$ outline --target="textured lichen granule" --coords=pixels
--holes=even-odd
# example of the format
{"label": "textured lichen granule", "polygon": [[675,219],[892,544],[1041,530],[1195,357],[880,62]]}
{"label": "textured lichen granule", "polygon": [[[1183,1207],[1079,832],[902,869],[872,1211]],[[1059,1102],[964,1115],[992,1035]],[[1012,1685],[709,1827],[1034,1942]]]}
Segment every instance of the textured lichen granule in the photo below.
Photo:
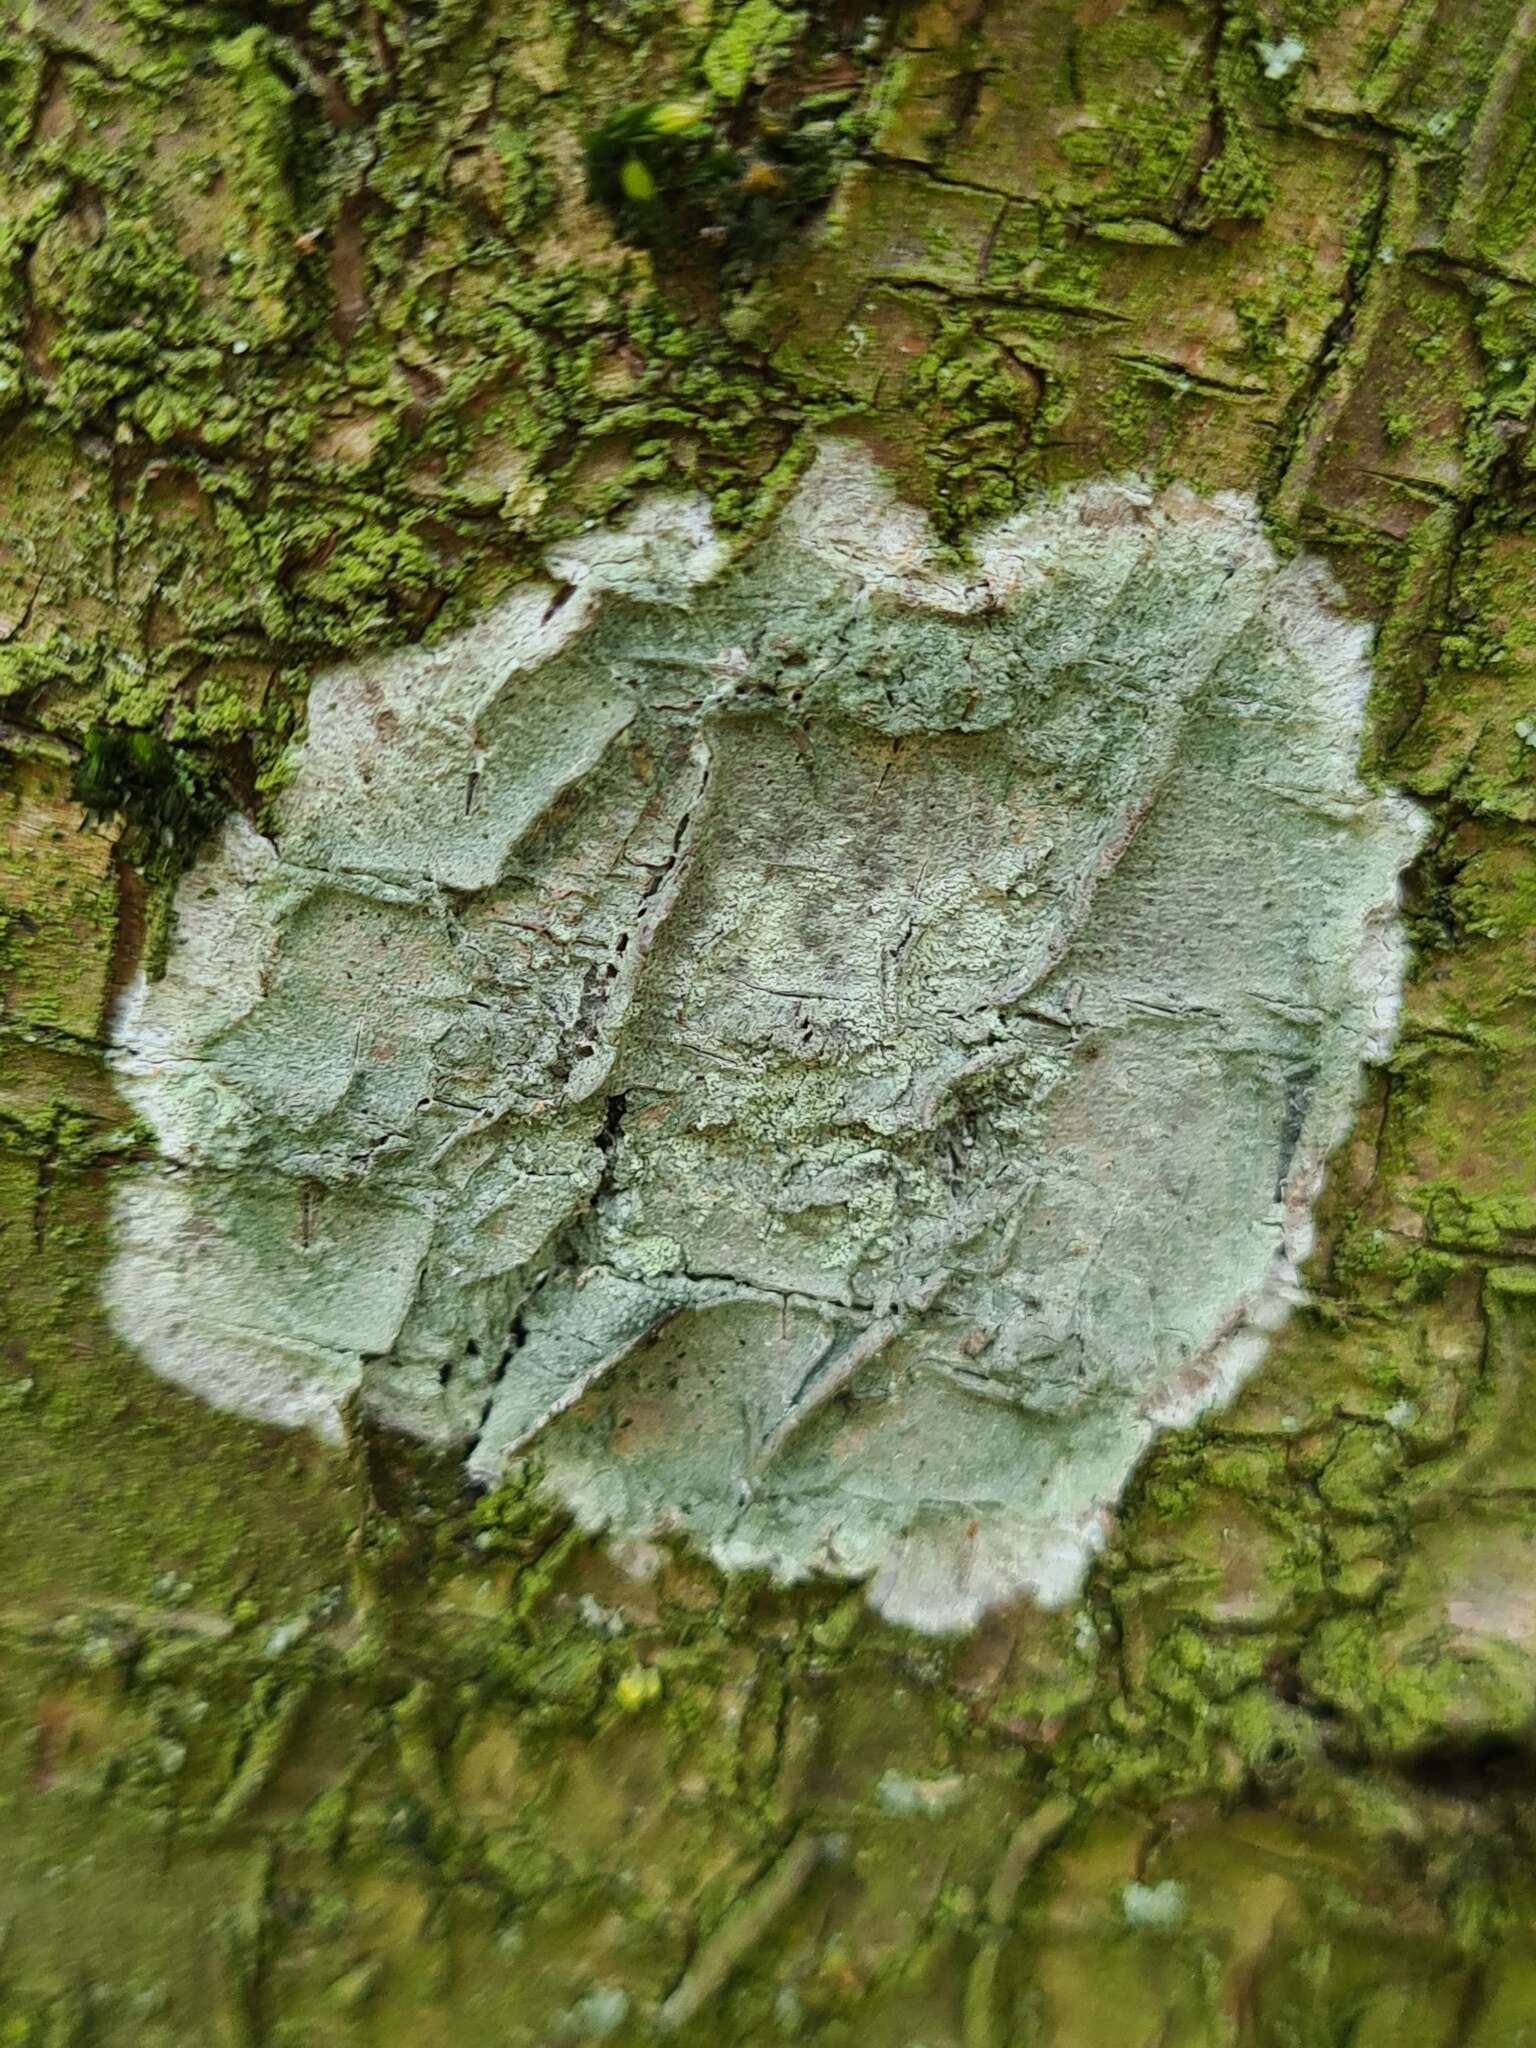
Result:
{"label": "textured lichen granule", "polygon": [[653,500],[622,530],[589,534],[465,635],[321,676],[271,840],[237,820],[182,887],[168,972],[123,1005],[117,1064],[163,1155],[122,1195],[109,1295],[119,1325],[157,1369],[224,1407],[333,1432],[349,1395],[391,1425],[464,1447],[469,1472],[488,1483],[530,1457],[585,1524],[629,1535],[684,1529],[724,1564],[866,1576],[883,1611],[929,1629],[962,1626],[1012,1591],[1069,1596],[1149,1436],[1229,1394],[1291,1302],[1323,1166],[1392,1027],[1402,968],[1395,881],[1418,840],[1412,808],[1357,777],[1369,645],[1312,562],[1278,563],[1247,503],[1108,483],[1060,496],[980,537],[967,567],[945,562],[859,450],[830,444],[769,536],[732,560],[695,501]]}

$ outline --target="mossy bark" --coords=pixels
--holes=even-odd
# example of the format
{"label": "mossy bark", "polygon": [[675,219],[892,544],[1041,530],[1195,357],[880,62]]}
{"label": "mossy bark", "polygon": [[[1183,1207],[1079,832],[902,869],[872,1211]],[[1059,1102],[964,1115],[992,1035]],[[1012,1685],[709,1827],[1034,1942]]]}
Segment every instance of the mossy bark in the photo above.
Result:
{"label": "mossy bark", "polygon": [[[7,485],[0,521],[0,1453],[2,1457],[0,2041],[177,2044],[545,2044],[563,2040],[983,2044],[1509,2044],[1536,2039],[1536,1453],[1528,1407],[1536,1356],[1536,541],[1526,439],[1536,391],[1536,202],[1527,155],[1536,31],[1519,1],[941,0],[897,9],[698,0],[452,0],[438,6],[64,0],[8,8],[0,49],[0,391]],[[1120,472],[1259,493],[1277,541],[1322,550],[1380,637],[1367,771],[1414,794],[1432,820],[1408,893],[1416,956],[1400,1039],[1332,1173],[1312,1294],[1233,1409],[1160,1441],[1079,1604],[1048,1616],[1021,1604],[946,1645],[873,1622],[856,1593],[720,1579],[681,1549],[639,1581],[521,1494],[466,1501],[456,1472],[360,1426],[341,1452],[214,1414],[155,1380],[109,1334],[98,1302],[113,1181],[143,1150],[100,1051],[108,1007],[163,924],[169,852],[139,819],[88,824],[74,795],[78,749],[105,726],[159,732],[197,781],[260,817],[317,668],[339,653],[437,634],[474,615],[556,539],[664,482],[704,488],[727,529],[764,520],[827,427],[862,437],[953,538],[1052,483]],[[690,106],[708,144],[640,153],[614,213],[587,198],[587,153],[635,103]]]}

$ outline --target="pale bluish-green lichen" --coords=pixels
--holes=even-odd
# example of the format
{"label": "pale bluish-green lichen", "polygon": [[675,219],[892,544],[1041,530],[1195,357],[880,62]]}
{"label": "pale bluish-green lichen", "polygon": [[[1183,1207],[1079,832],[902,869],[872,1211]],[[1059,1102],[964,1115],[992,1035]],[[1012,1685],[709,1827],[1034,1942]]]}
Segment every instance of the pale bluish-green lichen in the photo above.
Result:
{"label": "pale bluish-green lichen", "polygon": [[858,450],[830,443],[773,532],[731,561],[699,502],[665,498],[556,554],[550,572],[457,639],[323,676],[270,840],[238,821],[183,886],[167,975],[134,991],[119,1020],[118,1070],[164,1153],[123,1195],[109,1296],[120,1326],[157,1368],[225,1406],[332,1431],[351,1396],[388,1423],[465,1448],[469,1473],[489,1483],[532,1458],[585,1524],[631,1534],[684,1527],[725,1564],[868,1576],[883,1611],[927,1628],[963,1625],[1019,1587],[1056,1600],[1074,1590],[1133,1462],[1157,1428],[1225,1397],[1286,1312],[1326,1154],[1348,1125],[1363,1061],[1385,1047],[1401,974],[1395,879],[1417,840],[1415,814],[1357,779],[1368,636],[1339,615],[1315,563],[1278,564],[1249,505],[1108,482],[1045,503],[982,536],[967,566],[950,565]]}

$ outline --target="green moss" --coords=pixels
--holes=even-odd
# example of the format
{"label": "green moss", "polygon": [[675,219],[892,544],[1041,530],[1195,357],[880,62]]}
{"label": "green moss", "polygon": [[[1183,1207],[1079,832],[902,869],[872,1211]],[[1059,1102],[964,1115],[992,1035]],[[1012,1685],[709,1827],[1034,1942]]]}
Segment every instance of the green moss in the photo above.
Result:
{"label": "green moss", "polygon": [[1445,1184],[1428,1186],[1421,1191],[1427,1227],[1437,1243],[1465,1251],[1496,1253],[1512,1238],[1536,1236],[1536,1198],[1517,1196],[1476,1196],[1461,1188]]}
{"label": "green moss", "polygon": [[700,64],[706,84],[717,97],[730,103],[738,100],[751,82],[763,83],[805,27],[806,16],[780,7],[775,0],[741,0],[704,49]]}
{"label": "green moss", "polygon": [[84,734],[75,768],[72,793],[90,819],[120,821],[125,829],[125,851],[151,874],[162,876],[185,865],[208,833],[229,808],[229,796],[208,767],[154,733],[93,726]]}
{"label": "green moss", "polygon": [[1202,171],[1198,188],[1201,201],[1214,220],[1262,220],[1276,197],[1276,186],[1258,147],[1238,130],[1229,135],[1220,154]]}
{"label": "green moss", "polygon": [[293,323],[298,311],[294,291],[301,247],[301,226],[289,181],[289,163],[297,138],[293,110],[294,90],[277,68],[281,45],[271,32],[254,25],[211,46],[211,62],[230,75],[237,112],[233,154],[221,166],[238,199],[223,257],[233,276],[234,292],[248,310],[256,331],[247,340],[277,340]]}

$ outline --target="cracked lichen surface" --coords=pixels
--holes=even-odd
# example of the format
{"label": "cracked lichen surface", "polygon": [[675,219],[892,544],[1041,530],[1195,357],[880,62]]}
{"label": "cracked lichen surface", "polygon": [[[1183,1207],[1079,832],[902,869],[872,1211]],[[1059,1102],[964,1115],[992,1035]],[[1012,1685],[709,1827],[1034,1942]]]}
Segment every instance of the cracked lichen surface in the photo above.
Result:
{"label": "cracked lichen surface", "polygon": [[852,444],[829,443],[771,534],[729,561],[699,501],[655,499],[623,528],[589,533],[463,637],[323,675],[270,839],[237,822],[183,884],[166,976],[136,988],[119,1019],[118,1071],[164,1156],[123,1191],[109,1297],[121,1331],[162,1371],[222,1406],[332,1431],[355,1391],[382,1422],[466,1448],[470,1475],[490,1483],[530,1459],[586,1526],[632,1536],[681,1527],[726,1565],[867,1577],[884,1613],[930,1629],[961,1625],[1022,1587],[1051,1602],[1073,1591],[1129,1470],[1155,1430],[1230,1394],[1287,1308],[1326,1154],[1348,1128],[1363,1060],[1384,1051],[1402,968],[1394,887],[1418,835],[1410,806],[1358,780],[1367,634],[1340,614],[1315,563],[1281,564],[1243,503],[1106,483],[1043,502],[949,559]]}

